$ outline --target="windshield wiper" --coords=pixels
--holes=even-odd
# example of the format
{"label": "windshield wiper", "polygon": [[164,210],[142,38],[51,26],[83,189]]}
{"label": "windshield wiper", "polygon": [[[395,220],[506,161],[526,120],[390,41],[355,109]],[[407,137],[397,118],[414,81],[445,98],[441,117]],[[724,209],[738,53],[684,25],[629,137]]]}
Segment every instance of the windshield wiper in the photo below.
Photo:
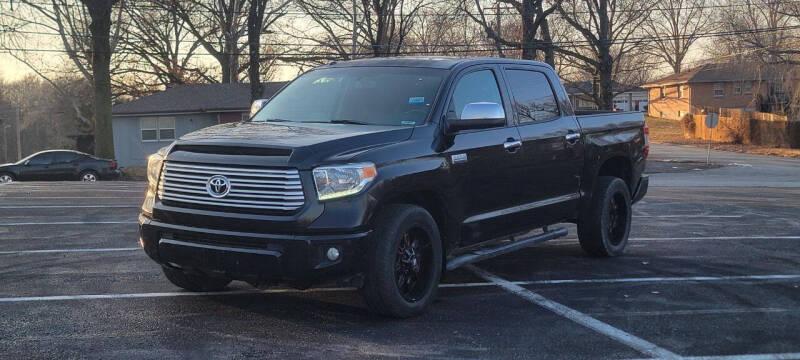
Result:
{"label": "windshield wiper", "polygon": [[333,119],[329,121],[330,123],[339,124],[346,124],[365,125],[374,125],[369,123],[356,121],[355,120],[339,119]]}
{"label": "windshield wiper", "polygon": [[255,122],[289,122],[290,120],[278,118],[267,118],[269,119],[259,120],[255,120]]}

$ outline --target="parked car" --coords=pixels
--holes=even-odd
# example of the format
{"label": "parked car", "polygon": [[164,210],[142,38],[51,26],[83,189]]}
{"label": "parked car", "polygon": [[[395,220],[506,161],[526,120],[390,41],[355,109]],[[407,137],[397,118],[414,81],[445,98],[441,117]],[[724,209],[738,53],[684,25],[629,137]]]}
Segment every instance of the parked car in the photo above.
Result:
{"label": "parked car", "polygon": [[148,189],[140,217],[140,243],[149,257],[161,264],[168,280],[189,291],[223,290],[233,278],[259,286],[284,283],[299,288],[331,283],[357,285],[369,307],[379,314],[402,318],[419,314],[433,301],[443,271],[565,235],[568,230],[551,226],[563,222],[577,223],[581,247],[592,256],[619,256],[626,247],[632,219],[631,205],[647,193],[648,178],[642,175],[648,151],[647,132],[642,113],[594,113],[577,117],[554,70],[544,63],[506,59],[386,58],[333,63],[305,73],[275,95],[247,122],[219,125],[188,134],[148,159]]}
{"label": "parked car", "polygon": [[103,179],[112,179],[118,177],[120,173],[114,160],[101,159],[91,155],[71,150],[49,150],[33,154],[15,163],[0,165],[0,183],[35,180],[42,181],[65,180],[79,180],[87,182],[92,182]]}

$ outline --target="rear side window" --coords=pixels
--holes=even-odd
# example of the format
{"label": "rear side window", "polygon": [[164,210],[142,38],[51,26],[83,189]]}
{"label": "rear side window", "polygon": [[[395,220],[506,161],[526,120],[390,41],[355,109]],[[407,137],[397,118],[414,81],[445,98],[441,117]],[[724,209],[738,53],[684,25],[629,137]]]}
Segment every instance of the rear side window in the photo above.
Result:
{"label": "rear side window", "polygon": [[78,154],[71,152],[57,152],[54,156],[53,163],[69,163],[77,159],[78,155]]}
{"label": "rear side window", "polygon": [[459,118],[465,106],[470,103],[483,102],[488,102],[502,104],[501,97],[493,71],[488,70],[481,70],[469,73],[463,76],[459,81],[454,91],[451,104],[451,110],[455,111]]}
{"label": "rear side window", "polygon": [[538,122],[545,122],[557,118],[560,114],[552,87],[544,74],[536,71],[520,70],[507,70],[506,73],[513,97],[515,110],[519,119],[520,124]]}

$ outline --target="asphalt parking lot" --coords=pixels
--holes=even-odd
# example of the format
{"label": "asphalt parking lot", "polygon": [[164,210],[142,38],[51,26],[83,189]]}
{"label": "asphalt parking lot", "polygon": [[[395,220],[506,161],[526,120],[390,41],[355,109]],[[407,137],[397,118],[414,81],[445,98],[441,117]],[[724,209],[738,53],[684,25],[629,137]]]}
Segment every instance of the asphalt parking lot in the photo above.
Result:
{"label": "asphalt parking lot", "polygon": [[718,168],[705,170],[688,161],[705,156],[702,150],[654,145],[654,160],[672,160],[654,167],[649,195],[635,207],[634,224],[627,255],[612,259],[594,259],[582,254],[572,225],[568,237],[483,262],[447,274],[435,305],[422,317],[397,321],[369,315],[355,290],[337,288],[302,291],[275,289],[256,291],[242,283],[233,283],[229,292],[192,294],[175,288],[137,246],[136,218],[145,186],[144,182],[56,183],[14,183],[0,186],[0,358],[21,358],[448,358],[636,359],[643,358],[742,359],[800,359],[800,161],[725,153],[714,153]]}

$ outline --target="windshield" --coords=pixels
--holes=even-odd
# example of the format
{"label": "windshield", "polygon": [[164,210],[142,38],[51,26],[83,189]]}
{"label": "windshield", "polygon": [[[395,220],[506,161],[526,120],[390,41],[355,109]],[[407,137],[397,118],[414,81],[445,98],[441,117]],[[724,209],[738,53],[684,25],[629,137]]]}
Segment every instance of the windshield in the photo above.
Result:
{"label": "windshield", "polygon": [[255,122],[270,121],[341,123],[372,125],[412,126],[424,123],[431,109],[434,99],[445,74],[445,70],[424,68],[396,67],[349,67],[316,70],[303,75],[294,81],[276,96],[251,119]]}

